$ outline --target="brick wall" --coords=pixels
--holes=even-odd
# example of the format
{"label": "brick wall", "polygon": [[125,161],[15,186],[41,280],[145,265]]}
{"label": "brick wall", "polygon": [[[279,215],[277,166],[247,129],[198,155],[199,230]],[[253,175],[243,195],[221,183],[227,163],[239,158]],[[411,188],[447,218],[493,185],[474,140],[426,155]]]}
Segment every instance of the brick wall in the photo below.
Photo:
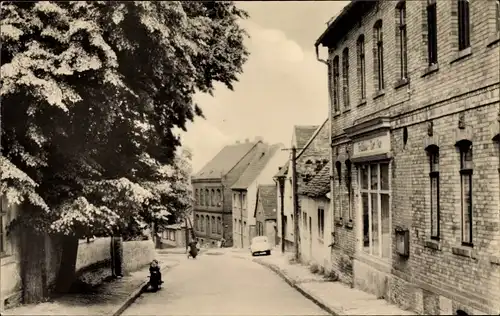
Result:
{"label": "brick wall", "polygon": [[[345,216],[336,228],[336,244],[332,252],[332,259],[347,283],[352,281],[352,265],[359,275],[359,286],[369,290],[370,285],[360,282],[363,278],[388,287],[381,295],[405,308],[428,314],[453,314],[459,308],[471,314],[499,313],[500,269],[495,253],[500,253],[499,184],[499,148],[492,138],[498,131],[500,61],[498,57],[499,43],[492,40],[499,37],[495,30],[495,1],[470,1],[471,33],[471,49],[459,59],[457,31],[457,9],[455,1],[437,1],[438,41],[438,67],[431,73],[427,62],[426,1],[406,1],[406,20],[408,39],[408,84],[400,86],[399,38],[397,33],[396,2],[380,2],[357,23],[345,32],[344,38],[334,47],[329,47],[329,61],[338,55],[342,66],[342,50],[349,47],[349,105],[345,107],[342,92],[339,97],[340,111],[332,116],[333,153],[338,149],[341,163],[346,159],[342,156],[352,144],[343,129],[375,117],[386,116],[391,118],[391,146],[392,160],[390,166],[392,193],[391,197],[392,233],[397,226],[410,229],[410,258],[404,260],[396,252],[393,232],[392,257],[389,266],[381,267],[370,261],[359,261],[340,269],[340,261],[353,256],[358,246],[356,239],[361,232],[356,215],[360,212],[357,201],[353,206],[353,230],[345,225]],[[474,249],[463,248],[460,243],[461,228],[459,158],[455,142],[463,138],[472,141],[474,150],[473,198],[474,230]],[[429,165],[425,147],[434,142],[440,149],[440,183],[441,239],[437,242],[430,242],[430,200]],[[373,27],[378,20],[382,20],[383,36],[385,90],[377,94],[374,74]],[[362,100],[358,82],[356,42],[362,33],[365,39],[366,98]],[[357,174],[354,165],[352,169],[353,191],[357,191]],[[427,135],[429,121],[433,123],[433,137]],[[459,116],[463,116],[464,129],[458,129]],[[334,208],[338,211],[340,204],[334,200]],[[405,144],[403,137],[405,128],[408,137]],[[342,163],[342,174],[347,171]],[[344,211],[346,199],[341,202]],[[341,184],[340,191],[346,192]]]}

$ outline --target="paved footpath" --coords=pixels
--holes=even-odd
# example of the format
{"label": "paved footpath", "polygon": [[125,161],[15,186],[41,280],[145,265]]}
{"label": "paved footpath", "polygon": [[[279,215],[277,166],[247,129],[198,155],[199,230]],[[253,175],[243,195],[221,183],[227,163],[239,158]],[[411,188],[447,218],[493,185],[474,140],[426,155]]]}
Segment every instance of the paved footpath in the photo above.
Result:
{"label": "paved footpath", "polygon": [[[95,292],[90,294],[68,294],[48,302],[38,304],[26,305],[2,311],[2,315],[117,315],[136,297],[140,294],[141,290],[148,280],[149,271],[146,267],[122,278],[104,284],[96,288]],[[160,262],[162,269],[162,274],[166,277],[165,272],[168,276],[168,270],[176,266],[181,260],[181,258],[185,258],[185,254],[158,254],[157,258]]]}
{"label": "paved footpath", "polygon": [[[350,287],[340,282],[333,282],[326,280],[321,276],[311,273],[307,266],[300,264],[291,264],[290,261],[291,254],[282,254],[276,251],[273,255],[264,257],[253,258],[253,261],[258,263],[267,267],[279,275],[284,279],[293,287],[325,310],[334,315],[416,315],[416,313],[400,309],[398,306],[391,304],[383,299],[379,299],[374,295]],[[239,258],[252,260],[249,255],[235,255]]]}

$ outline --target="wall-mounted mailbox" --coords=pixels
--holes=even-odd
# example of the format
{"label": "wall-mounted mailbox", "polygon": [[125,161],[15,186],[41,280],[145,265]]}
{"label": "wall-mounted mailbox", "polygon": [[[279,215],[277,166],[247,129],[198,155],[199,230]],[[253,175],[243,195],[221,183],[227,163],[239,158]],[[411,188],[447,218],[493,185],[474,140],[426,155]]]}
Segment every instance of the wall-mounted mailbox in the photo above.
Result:
{"label": "wall-mounted mailbox", "polygon": [[401,228],[399,227],[395,229],[396,241],[396,250],[399,256],[407,258],[408,256],[409,258],[409,230],[407,229]]}

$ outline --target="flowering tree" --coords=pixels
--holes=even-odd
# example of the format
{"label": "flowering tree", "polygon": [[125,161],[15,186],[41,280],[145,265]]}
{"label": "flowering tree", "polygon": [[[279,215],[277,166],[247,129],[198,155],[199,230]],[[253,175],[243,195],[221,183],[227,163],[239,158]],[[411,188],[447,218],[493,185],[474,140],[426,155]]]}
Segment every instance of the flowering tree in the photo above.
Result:
{"label": "flowering tree", "polygon": [[247,15],[231,2],[208,1],[200,2],[113,2],[105,1],[83,2],[47,2],[2,2],[0,36],[2,42],[1,63],[2,132],[1,136],[2,168],[1,191],[13,204],[25,200],[37,206],[36,211],[22,212],[15,224],[68,235],[74,240],[65,258],[76,260],[77,238],[96,235],[116,235],[132,228],[138,229],[154,220],[163,220],[167,214],[178,216],[189,202],[189,157],[185,153],[175,154],[181,140],[173,131],[176,127],[184,130],[187,121],[203,114],[193,99],[195,92],[212,93],[216,82],[221,82],[231,89],[248,55],[243,43],[245,33],[237,21]]}

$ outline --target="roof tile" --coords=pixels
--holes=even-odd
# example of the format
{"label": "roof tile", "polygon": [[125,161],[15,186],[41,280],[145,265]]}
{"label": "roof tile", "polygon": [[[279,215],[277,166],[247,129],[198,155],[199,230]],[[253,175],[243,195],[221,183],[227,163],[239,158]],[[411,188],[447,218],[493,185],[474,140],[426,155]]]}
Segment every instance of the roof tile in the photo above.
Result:
{"label": "roof tile", "polygon": [[258,187],[257,202],[261,201],[260,202],[263,207],[265,220],[270,219],[276,219],[277,213],[276,214],[277,202],[277,190],[275,185],[259,185]]}
{"label": "roof tile", "polygon": [[295,132],[295,136],[297,148],[301,149],[305,146],[314,133],[319,127],[318,125],[296,125],[294,126]]}
{"label": "roof tile", "polygon": [[280,148],[280,144],[276,144],[269,147],[262,148],[254,157],[240,177],[236,182],[231,188],[234,189],[245,189],[249,187],[262,171],[273,156]]}

